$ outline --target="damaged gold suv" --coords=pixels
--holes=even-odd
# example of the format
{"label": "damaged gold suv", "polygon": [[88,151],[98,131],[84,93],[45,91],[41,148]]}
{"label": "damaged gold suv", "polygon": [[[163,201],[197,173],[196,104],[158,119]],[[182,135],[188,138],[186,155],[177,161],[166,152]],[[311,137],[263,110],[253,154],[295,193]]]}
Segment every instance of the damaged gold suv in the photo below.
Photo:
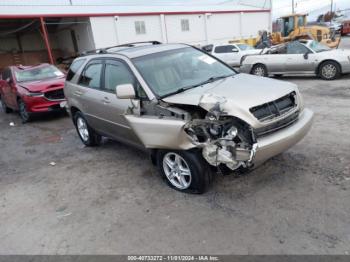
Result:
{"label": "damaged gold suv", "polygon": [[210,183],[212,174],[217,170],[225,173],[231,171],[253,168],[270,158],[283,152],[303,138],[312,126],[313,113],[308,109],[304,108],[301,96],[295,84],[238,73],[218,59],[200,50],[186,44],[161,44],[157,42],[143,42],[123,45],[92,51],[74,61],[67,76],[64,92],[67,99],[67,110],[71,115],[79,136],[83,143],[88,146],[98,145],[103,135],[150,151],[152,162],[157,165],[162,175],[170,186],[180,191],[196,193],[203,193]]}

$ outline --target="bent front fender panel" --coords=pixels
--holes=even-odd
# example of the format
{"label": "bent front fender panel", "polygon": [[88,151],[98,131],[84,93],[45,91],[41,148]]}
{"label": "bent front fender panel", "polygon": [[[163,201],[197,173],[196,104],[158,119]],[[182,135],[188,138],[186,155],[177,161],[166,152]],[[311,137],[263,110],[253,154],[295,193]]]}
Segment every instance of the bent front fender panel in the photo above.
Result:
{"label": "bent front fender panel", "polygon": [[196,147],[193,143],[191,143],[190,139],[184,130],[185,123],[187,122],[183,120],[162,118],[151,116],[142,116],[126,115],[125,117],[133,130],[146,148],[168,149],[181,150],[187,150]]}

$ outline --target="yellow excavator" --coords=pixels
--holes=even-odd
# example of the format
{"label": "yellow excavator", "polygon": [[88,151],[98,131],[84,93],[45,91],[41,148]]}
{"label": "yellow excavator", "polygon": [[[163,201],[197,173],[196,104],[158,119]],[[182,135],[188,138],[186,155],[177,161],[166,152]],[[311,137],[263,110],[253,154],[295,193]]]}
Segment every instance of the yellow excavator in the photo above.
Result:
{"label": "yellow excavator", "polygon": [[277,30],[271,34],[270,38],[272,45],[275,45],[290,41],[301,39],[312,39],[322,43],[332,48],[338,47],[342,36],[337,36],[330,28],[323,26],[313,25],[307,26],[307,14],[294,14],[292,15],[282,17],[277,20]]}

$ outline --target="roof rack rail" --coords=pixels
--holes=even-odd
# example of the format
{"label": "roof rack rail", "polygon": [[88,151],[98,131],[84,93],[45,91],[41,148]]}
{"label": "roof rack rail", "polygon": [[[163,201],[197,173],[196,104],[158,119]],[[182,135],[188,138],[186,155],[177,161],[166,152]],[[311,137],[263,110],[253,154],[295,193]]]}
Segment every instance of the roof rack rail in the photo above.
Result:
{"label": "roof rack rail", "polygon": [[157,45],[162,44],[161,42],[157,41],[140,41],[142,42],[137,42],[127,43],[119,45],[111,46],[109,47],[96,49],[82,52],[81,55],[83,56],[91,54],[106,54],[109,49],[120,47],[135,47],[136,45],[143,44],[148,44]]}

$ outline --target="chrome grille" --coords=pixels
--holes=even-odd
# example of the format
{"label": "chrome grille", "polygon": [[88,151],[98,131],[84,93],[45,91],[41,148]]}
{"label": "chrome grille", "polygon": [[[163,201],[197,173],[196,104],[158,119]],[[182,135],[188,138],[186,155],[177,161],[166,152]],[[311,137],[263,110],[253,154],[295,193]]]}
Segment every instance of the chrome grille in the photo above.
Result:
{"label": "chrome grille", "polygon": [[272,124],[265,127],[259,128],[254,130],[256,137],[261,137],[277,131],[286,127],[293,124],[294,122],[298,120],[299,112],[300,111],[297,111],[287,117]]}
{"label": "chrome grille", "polygon": [[59,89],[57,90],[56,90],[45,92],[44,96],[49,100],[61,100],[65,99],[64,93],[63,89]]}
{"label": "chrome grille", "polygon": [[265,104],[250,108],[250,112],[260,121],[262,122],[273,119],[274,118],[282,115],[288,112],[297,106],[296,101],[296,97],[295,99],[296,94],[295,92],[291,92],[291,93],[274,101],[266,103]]}

